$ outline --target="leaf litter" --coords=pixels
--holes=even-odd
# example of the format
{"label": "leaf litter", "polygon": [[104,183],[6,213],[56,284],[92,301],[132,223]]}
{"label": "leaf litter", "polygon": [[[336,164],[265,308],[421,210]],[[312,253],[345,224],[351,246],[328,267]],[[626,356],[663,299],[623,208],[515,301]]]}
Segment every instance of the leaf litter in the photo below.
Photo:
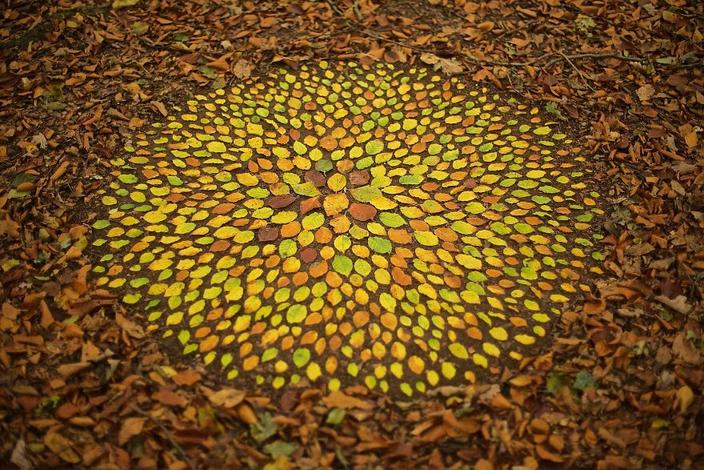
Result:
{"label": "leaf litter", "polygon": [[[118,9],[82,4],[10,4],[1,19],[0,106],[0,169],[3,189],[0,198],[1,365],[0,422],[3,428],[2,458],[22,468],[78,465],[108,468],[153,467],[259,466],[267,468],[417,465],[443,469],[467,464],[482,468],[549,465],[610,468],[674,465],[694,468],[702,463],[702,292],[704,207],[701,120],[704,97],[701,69],[702,5],[677,2],[600,7],[549,2],[538,5],[458,2],[248,4],[163,2],[119,2]],[[258,393],[255,387],[234,388],[212,379],[203,365],[177,363],[172,347],[144,330],[146,323],[108,289],[92,286],[86,235],[95,218],[97,192],[110,183],[111,160],[143,124],[161,119],[199,90],[204,95],[281,67],[295,69],[332,58],[367,64],[392,63],[399,67],[443,64],[437,70],[540,104],[582,148],[614,217],[599,221],[607,234],[599,246],[604,274],[569,304],[552,328],[549,345],[524,357],[518,364],[471,384],[442,386],[408,400],[391,400],[387,394],[351,383],[336,392],[305,384],[285,388],[280,396]],[[380,218],[369,194],[354,208],[363,223]],[[380,236],[372,243],[381,254],[389,248]],[[340,209],[341,200],[327,206],[332,213]]]}

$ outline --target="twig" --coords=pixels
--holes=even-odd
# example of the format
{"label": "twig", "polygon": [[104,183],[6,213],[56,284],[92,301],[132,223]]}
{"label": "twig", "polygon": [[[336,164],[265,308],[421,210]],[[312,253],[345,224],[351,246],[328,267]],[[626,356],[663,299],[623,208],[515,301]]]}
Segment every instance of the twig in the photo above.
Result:
{"label": "twig", "polygon": [[558,57],[548,62],[543,67],[548,68],[563,59],[568,60],[576,60],[588,58],[600,59],[603,58],[609,58],[618,59],[623,61],[640,62],[638,63],[647,62],[647,59],[636,57],[629,56],[625,56],[620,54],[610,53],[588,53],[567,55],[560,53],[564,57]]}
{"label": "twig", "polygon": [[353,11],[358,21],[360,22],[363,20],[363,16],[359,8],[358,1],[354,0],[352,6]]}
{"label": "twig", "polygon": [[168,51],[177,53],[182,54],[192,53],[193,50],[184,46],[182,48],[169,45],[154,43],[148,40],[139,37],[138,42],[145,47],[152,50],[163,51]]}
{"label": "twig", "polygon": [[578,69],[569,57],[560,51],[559,53],[568,63],[579,75],[587,87],[593,92],[595,92],[593,88],[589,83],[580,69]]}
{"label": "twig", "polygon": [[334,12],[339,16],[344,17],[343,13],[339,9],[335,4],[333,0],[327,0],[326,2],[333,11]]}
{"label": "twig", "polygon": [[186,463],[191,470],[195,470],[195,467],[184,450],[175,440],[173,436],[170,432],[159,419],[155,417],[150,414],[145,412],[136,406],[130,407],[137,413],[145,417],[150,420],[160,428],[165,435],[167,439],[176,451]]}

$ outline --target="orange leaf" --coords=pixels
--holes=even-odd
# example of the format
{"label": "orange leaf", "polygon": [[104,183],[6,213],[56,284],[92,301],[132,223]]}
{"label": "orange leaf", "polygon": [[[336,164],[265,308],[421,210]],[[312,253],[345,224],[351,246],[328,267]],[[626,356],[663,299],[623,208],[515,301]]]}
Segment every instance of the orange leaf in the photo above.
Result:
{"label": "orange leaf", "polygon": [[123,423],[118,435],[118,444],[122,446],[123,445],[128,442],[130,438],[137,435],[141,433],[145,422],[147,418],[136,417],[126,418]]}
{"label": "orange leaf", "polygon": [[349,396],[342,392],[337,391],[331,393],[322,399],[323,403],[330,408],[339,408],[346,409],[357,408],[365,410],[370,410],[374,407],[371,403],[354,397]]}

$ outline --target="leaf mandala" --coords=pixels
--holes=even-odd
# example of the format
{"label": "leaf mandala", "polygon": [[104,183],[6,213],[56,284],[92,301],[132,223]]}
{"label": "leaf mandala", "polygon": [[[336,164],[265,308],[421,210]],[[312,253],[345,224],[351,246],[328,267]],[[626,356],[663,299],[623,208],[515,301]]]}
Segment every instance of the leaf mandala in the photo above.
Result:
{"label": "leaf mandala", "polygon": [[136,135],[123,154],[112,161],[115,179],[101,197],[103,216],[94,223],[95,282],[119,292],[124,303],[145,314],[148,330],[179,341],[184,355],[195,356],[229,380],[249,380],[278,389],[301,380],[324,381],[332,391],[346,383],[363,382],[370,388],[409,396],[437,385],[475,382],[478,373],[498,373],[503,365],[518,360],[545,335],[550,324],[580,287],[580,277],[587,269],[600,273],[591,219],[602,214],[579,148],[534,108],[420,68],[411,69],[326,62],[294,72],[280,70],[267,77],[193,98],[165,120]]}

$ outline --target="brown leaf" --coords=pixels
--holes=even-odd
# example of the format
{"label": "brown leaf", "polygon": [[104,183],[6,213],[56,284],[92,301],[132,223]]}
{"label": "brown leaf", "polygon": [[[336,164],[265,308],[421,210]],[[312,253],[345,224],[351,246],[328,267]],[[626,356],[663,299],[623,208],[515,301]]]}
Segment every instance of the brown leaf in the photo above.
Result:
{"label": "brown leaf", "polygon": [[331,393],[322,399],[323,403],[330,408],[339,408],[346,409],[357,408],[365,410],[369,410],[373,409],[373,404],[369,402],[353,397],[349,396],[342,392],[337,391]]}
{"label": "brown leaf", "polygon": [[139,339],[143,338],[145,334],[142,327],[129,319],[118,313],[116,315],[116,323],[130,336],[134,338]]}
{"label": "brown leaf", "polygon": [[490,21],[486,21],[477,25],[477,28],[482,31],[486,32],[490,31],[494,28],[495,24],[494,22]]}
{"label": "brown leaf", "polygon": [[244,59],[240,59],[234,64],[233,68],[233,72],[236,77],[241,80],[245,80],[249,78],[254,68],[254,65]]}
{"label": "brown leaf", "polygon": [[445,73],[449,75],[460,73],[464,70],[461,64],[454,60],[442,58],[430,53],[424,53],[420,55],[420,60],[425,63],[433,66],[434,70],[440,70]]}
{"label": "brown leaf", "polygon": [[692,131],[686,134],[684,138],[685,142],[690,149],[694,149],[697,146],[698,142],[698,138],[696,130],[692,130]]}
{"label": "brown leaf", "polygon": [[65,461],[72,464],[78,464],[81,460],[79,455],[72,448],[73,443],[67,438],[57,431],[51,429],[44,437],[43,442],[52,452]]}
{"label": "brown leaf", "polygon": [[540,459],[558,463],[562,462],[565,460],[559,455],[551,452],[546,449],[540,445],[536,445],[536,452]]}
{"label": "brown leaf", "polygon": [[373,206],[368,204],[358,203],[351,203],[349,210],[350,215],[355,219],[359,221],[368,221],[374,219],[377,213],[377,209]]}
{"label": "brown leaf", "polygon": [[232,408],[240,404],[245,398],[246,394],[242,391],[231,388],[224,388],[218,391],[208,394],[208,398],[215,406],[221,406],[225,408]]}
{"label": "brown leaf", "polygon": [[89,362],[79,362],[77,363],[64,364],[56,368],[57,372],[65,378],[69,377],[89,367],[92,364]]}
{"label": "brown leaf", "polygon": [[20,438],[17,441],[10,457],[10,461],[15,465],[21,470],[30,470],[34,468],[30,460],[28,459],[27,454],[26,444],[24,440]]}
{"label": "brown leaf", "polygon": [[320,197],[313,197],[302,200],[300,204],[300,210],[301,214],[305,214],[317,208],[321,207]]}
{"label": "brown leaf", "polygon": [[189,370],[182,371],[172,377],[173,382],[178,385],[182,385],[189,386],[200,381],[202,377],[200,373],[191,369],[187,369]]}
{"label": "brown leaf", "polygon": [[122,446],[123,445],[128,442],[130,438],[141,433],[144,425],[146,421],[146,418],[138,417],[131,417],[124,420],[118,435],[118,444]]}
{"label": "brown leaf", "polygon": [[151,103],[158,111],[158,112],[162,114],[162,116],[167,116],[168,112],[164,104],[158,101],[152,101]]}
{"label": "brown leaf", "polygon": [[474,470],[494,470],[494,465],[488,460],[484,459],[480,459],[475,463],[474,468]]}
{"label": "brown leaf", "polygon": [[268,205],[273,209],[279,209],[284,208],[292,204],[297,200],[296,196],[289,194],[282,195],[278,195],[270,197],[267,201]]}
{"label": "brown leaf", "polygon": [[263,242],[277,240],[279,233],[279,229],[275,226],[266,226],[261,228],[257,232],[257,237],[259,241]]}
{"label": "brown leaf", "polygon": [[156,400],[165,405],[172,406],[184,406],[188,404],[188,402],[186,399],[172,391],[164,387],[162,387],[150,397],[155,400]]}
{"label": "brown leaf", "polygon": [[692,307],[687,303],[687,299],[684,295],[680,295],[672,299],[663,295],[655,296],[655,299],[672,309],[682,314],[688,314]]}
{"label": "brown leaf", "polygon": [[39,307],[41,315],[40,318],[40,324],[42,328],[46,328],[53,324],[55,320],[46,302],[42,299],[40,302]]}
{"label": "brown leaf", "polygon": [[9,218],[9,215],[5,215],[5,219],[0,221],[0,236],[6,234],[13,238],[19,238],[19,224],[13,220]]}
{"label": "brown leaf", "polygon": [[258,419],[252,408],[246,403],[240,403],[237,408],[237,412],[240,419],[244,422],[248,424],[254,424],[258,422]]}
{"label": "brown leaf", "polygon": [[213,61],[207,63],[206,65],[212,68],[217,69],[223,71],[228,71],[230,67],[228,61],[231,54],[226,54]]}
{"label": "brown leaf", "polygon": [[647,84],[640,87],[636,92],[641,102],[648,102],[655,92],[654,86]]}
{"label": "brown leaf", "polygon": [[681,332],[676,336],[672,346],[672,350],[675,355],[689,364],[698,365],[702,363],[702,355],[698,349],[694,346],[691,343],[686,337],[685,333]]}

